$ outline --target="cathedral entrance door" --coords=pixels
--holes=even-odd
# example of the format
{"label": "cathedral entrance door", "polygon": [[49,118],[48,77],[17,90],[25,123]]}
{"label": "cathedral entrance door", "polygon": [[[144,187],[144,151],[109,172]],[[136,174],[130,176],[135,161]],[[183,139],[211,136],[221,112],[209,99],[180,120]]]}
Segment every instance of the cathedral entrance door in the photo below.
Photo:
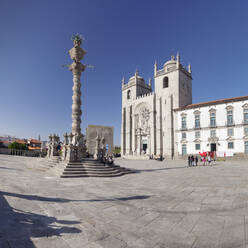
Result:
{"label": "cathedral entrance door", "polygon": [[143,144],[143,151],[146,152],[147,148],[147,144]]}
{"label": "cathedral entrance door", "polygon": [[147,137],[146,136],[142,136],[142,145],[141,149],[142,147],[142,152],[146,153],[147,147],[148,146],[147,143]]}
{"label": "cathedral entrance door", "polygon": [[211,143],[211,152],[217,151],[216,150],[216,143]]}

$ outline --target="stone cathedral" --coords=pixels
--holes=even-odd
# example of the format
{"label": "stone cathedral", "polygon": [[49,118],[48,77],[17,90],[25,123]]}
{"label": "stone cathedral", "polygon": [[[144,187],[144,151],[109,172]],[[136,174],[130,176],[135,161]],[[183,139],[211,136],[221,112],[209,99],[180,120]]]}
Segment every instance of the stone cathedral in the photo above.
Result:
{"label": "stone cathedral", "polygon": [[179,155],[176,143],[177,138],[175,132],[177,128],[177,115],[174,110],[192,103],[192,78],[190,64],[187,71],[181,64],[179,54],[175,57],[171,55],[171,60],[167,61],[160,70],[157,68],[157,64],[154,65],[154,91],[152,91],[151,78],[147,84],[143,78],[138,74],[138,70],[125,84],[124,78],[122,81],[122,118],[121,141],[121,152],[123,157],[138,158],[142,157],[157,156],[161,155],[166,158],[172,158]]}

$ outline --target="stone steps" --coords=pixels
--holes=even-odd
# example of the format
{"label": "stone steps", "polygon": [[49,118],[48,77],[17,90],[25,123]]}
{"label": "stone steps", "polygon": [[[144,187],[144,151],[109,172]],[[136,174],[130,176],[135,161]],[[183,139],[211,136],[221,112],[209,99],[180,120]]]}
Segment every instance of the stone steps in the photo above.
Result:
{"label": "stone steps", "polygon": [[106,177],[104,178],[109,177],[118,177],[124,175],[124,173],[118,172],[120,173],[112,174],[107,174],[109,175],[103,174],[95,174],[89,173],[73,174],[67,174],[69,175],[65,174],[61,175],[61,178],[73,178],[88,177]]}
{"label": "stone steps", "polygon": [[117,170],[113,168],[83,168],[85,167],[79,168],[70,168],[66,167],[64,171],[113,171]]}
{"label": "stone steps", "polygon": [[67,164],[61,176],[61,178],[67,178],[86,177],[115,177],[120,176],[131,173],[134,173],[135,171],[118,166],[114,165],[105,165],[95,160],[91,159],[87,159],[81,162],[74,162],[76,163],[71,162]]}

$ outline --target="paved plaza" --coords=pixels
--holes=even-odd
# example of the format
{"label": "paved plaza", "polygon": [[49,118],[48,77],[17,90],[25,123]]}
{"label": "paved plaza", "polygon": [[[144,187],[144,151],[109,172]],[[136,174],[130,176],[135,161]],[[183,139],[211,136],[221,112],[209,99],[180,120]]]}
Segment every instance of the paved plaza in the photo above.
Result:
{"label": "paved plaza", "polygon": [[87,178],[63,179],[58,177],[55,170],[50,169],[44,158],[29,158],[0,155],[0,248],[36,247],[41,248],[98,248],[102,247],[111,248],[166,248],[181,248],[185,247],[198,248],[223,247],[227,248],[248,247],[248,165],[247,161],[223,162],[217,162],[212,166],[188,168],[184,161],[138,161],[117,159],[117,164],[138,170],[136,174],[130,174],[114,178]]}

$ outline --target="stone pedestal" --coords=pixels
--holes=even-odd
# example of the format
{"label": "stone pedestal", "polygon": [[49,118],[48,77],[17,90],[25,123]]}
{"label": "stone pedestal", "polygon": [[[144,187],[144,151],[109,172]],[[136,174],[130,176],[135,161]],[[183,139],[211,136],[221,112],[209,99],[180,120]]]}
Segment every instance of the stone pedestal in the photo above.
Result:
{"label": "stone pedestal", "polygon": [[69,162],[81,162],[83,158],[87,157],[86,156],[86,148],[84,136],[82,134],[80,135],[75,135],[71,133],[68,136],[67,132],[64,136],[63,155],[63,160]]}
{"label": "stone pedestal", "polygon": [[60,144],[60,140],[59,136],[54,134],[50,134],[49,137],[49,142],[47,154],[47,158],[51,158],[56,156],[56,157],[60,155],[59,153],[60,149],[59,148]]}

